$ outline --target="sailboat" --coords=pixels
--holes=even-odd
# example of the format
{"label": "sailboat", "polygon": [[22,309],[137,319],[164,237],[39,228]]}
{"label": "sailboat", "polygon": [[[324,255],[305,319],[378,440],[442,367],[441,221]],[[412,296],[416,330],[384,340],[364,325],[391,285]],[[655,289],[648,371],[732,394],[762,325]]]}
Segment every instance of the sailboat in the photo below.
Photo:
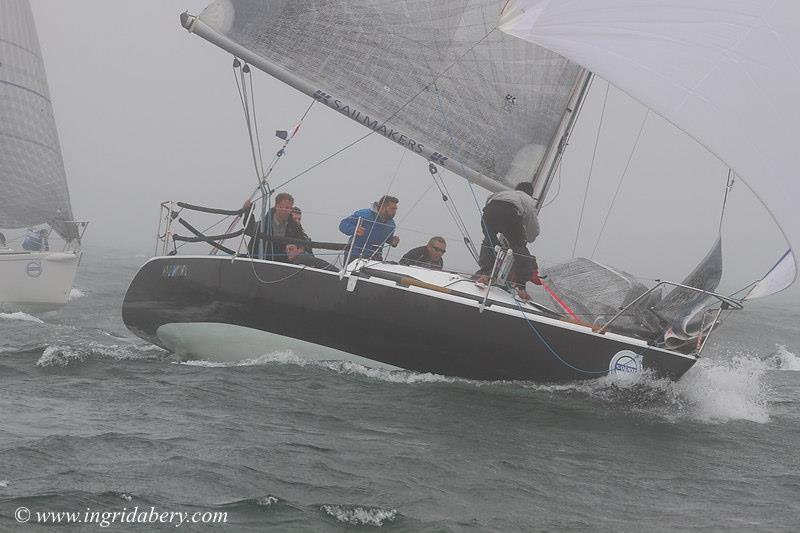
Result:
{"label": "sailboat", "polygon": [[[0,244],[0,308],[13,311],[18,310],[42,311],[55,309],[68,301],[81,256],[81,237],[87,223],[74,221],[59,142],[42,57],[30,3],[26,0],[4,0],[0,5],[0,188],[0,227],[4,230]],[[50,250],[48,235],[52,229],[64,242],[63,250]],[[21,234],[15,243],[10,232],[28,228],[28,235]]]}
{"label": "sailboat", "polygon": [[[254,66],[351,119],[427,160],[432,177],[446,170],[490,191],[503,191],[530,180],[540,209],[544,203],[593,77],[599,75],[642,102],[709,148],[766,201],[779,224],[789,221],[788,201],[779,194],[796,166],[787,139],[763,152],[765,142],[746,143],[772,132],[771,123],[790,130],[792,113],[768,106],[747,116],[753,129],[731,128],[732,112],[753,102],[756,89],[764,102],[800,84],[779,42],[800,49],[787,21],[800,21],[799,9],[787,2],[775,2],[769,15],[781,31],[761,36],[766,42],[741,39],[742,27],[758,27],[765,19],[741,13],[759,3],[714,1],[708,10],[683,7],[684,2],[593,1],[591,8],[566,1],[464,0],[285,1],[215,0],[199,16],[181,15],[182,26],[234,55],[237,66]],[[490,287],[478,287],[469,275],[343,256],[339,273],[262,258],[222,244],[225,240],[243,238],[243,229],[209,237],[184,220],[190,209],[244,218],[254,209],[226,210],[164,202],[161,254],[146,262],[131,283],[123,304],[123,320],[132,332],[185,358],[228,359],[249,358],[280,346],[306,346],[321,358],[349,358],[367,364],[476,379],[558,381],[595,378],[616,373],[641,373],[677,379],[695,364],[724,311],[743,309],[744,300],[788,288],[797,276],[789,235],[790,250],[742,298],[715,293],[722,272],[720,240],[682,282],[660,281],[649,287],[621,270],[580,258],[549,269],[554,303],[519,302],[506,287],[508,252],[500,246]],[[736,85],[750,74],[737,69],[736,58],[748,57],[756,46],[769,84]],[[210,255],[179,255],[173,243],[178,240],[209,243],[213,249]],[[268,203],[274,191],[265,173],[260,184],[261,200]],[[704,51],[700,65],[685,57],[694,47]],[[654,88],[655,71],[670,80],[666,87]],[[709,104],[698,111],[692,99]],[[192,235],[177,236],[180,225]],[[708,99],[709,90],[725,97]]]}

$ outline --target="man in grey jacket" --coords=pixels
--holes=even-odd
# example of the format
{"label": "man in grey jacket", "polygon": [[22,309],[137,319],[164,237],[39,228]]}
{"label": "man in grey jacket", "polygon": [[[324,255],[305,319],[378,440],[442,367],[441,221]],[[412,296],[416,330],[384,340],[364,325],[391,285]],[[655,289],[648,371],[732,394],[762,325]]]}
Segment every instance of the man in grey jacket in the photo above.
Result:
{"label": "man in grey jacket", "polygon": [[494,194],[489,197],[483,211],[482,226],[484,237],[480,252],[477,284],[488,284],[495,258],[494,246],[498,244],[496,235],[501,232],[508,241],[514,254],[514,261],[512,273],[518,296],[524,300],[531,299],[525,289],[525,282],[530,281],[541,286],[536,258],[532,256],[527,248],[527,243],[532,243],[538,235],[540,230],[536,212],[536,204],[532,197],[533,188],[530,183],[524,182],[517,185],[514,191],[502,191]]}

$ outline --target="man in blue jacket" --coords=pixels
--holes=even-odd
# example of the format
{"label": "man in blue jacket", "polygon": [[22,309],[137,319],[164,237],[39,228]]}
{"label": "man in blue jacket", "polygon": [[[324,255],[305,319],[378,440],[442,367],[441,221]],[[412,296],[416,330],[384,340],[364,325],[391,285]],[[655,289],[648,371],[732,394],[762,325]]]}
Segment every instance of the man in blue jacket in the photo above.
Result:
{"label": "man in blue jacket", "polygon": [[395,226],[394,217],[397,211],[399,201],[395,196],[383,195],[371,208],[359,210],[340,222],[339,230],[346,235],[351,236],[349,244],[349,254],[351,258],[363,257],[378,260],[382,260],[381,252],[383,244],[387,243],[395,248],[399,243],[399,237],[394,235]]}

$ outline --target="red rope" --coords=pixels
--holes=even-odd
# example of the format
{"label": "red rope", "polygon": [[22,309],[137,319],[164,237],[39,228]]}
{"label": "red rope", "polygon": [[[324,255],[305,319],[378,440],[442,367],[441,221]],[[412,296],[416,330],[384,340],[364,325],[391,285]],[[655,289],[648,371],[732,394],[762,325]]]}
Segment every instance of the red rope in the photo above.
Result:
{"label": "red rope", "polygon": [[580,322],[577,316],[565,302],[546,284],[542,281],[542,286],[559,305],[577,322]]}

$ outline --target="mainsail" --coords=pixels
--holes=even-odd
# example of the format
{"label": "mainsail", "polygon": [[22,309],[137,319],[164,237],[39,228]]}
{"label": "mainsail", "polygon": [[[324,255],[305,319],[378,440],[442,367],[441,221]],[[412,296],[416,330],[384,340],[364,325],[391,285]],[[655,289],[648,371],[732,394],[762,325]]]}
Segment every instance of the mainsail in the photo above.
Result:
{"label": "mainsail", "polygon": [[27,0],[1,0],[0,5],[0,188],[0,228],[15,228],[48,224],[68,242],[78,237],[76,226],[67,222],[73,220],[64,167],[40,49],[31,8]]}
{"label": "mainsail", "polygon": [[380,134],[492,191],[500,190],[531,179],[544,162],[547,150],[558,142],[586,75],[583,69],[548,50],[497,31],[496,25],[505,0],[367,0],[356,2],[344,0],[216,0],[198,18],[182,16],[183,26]]}
{"label": "mainsail", "polygon": [[702,0],[664,0],[645,2],[638,0],[594,0],[588,3],[571,0],[510,0],[501,21],[501,30],[559,53],[604,78],[686,132],[733,169],[763,201],[783,231],[791,249],[763,279],[749,297],[761,296],[787,288],[798,277],[793,250],[800,250],[800,229],[796,222],[800,157],[794,132],[800,119],[800,100],[796,96],[800,75],[797,58],[800,53],[800,3],[795,0]]}

